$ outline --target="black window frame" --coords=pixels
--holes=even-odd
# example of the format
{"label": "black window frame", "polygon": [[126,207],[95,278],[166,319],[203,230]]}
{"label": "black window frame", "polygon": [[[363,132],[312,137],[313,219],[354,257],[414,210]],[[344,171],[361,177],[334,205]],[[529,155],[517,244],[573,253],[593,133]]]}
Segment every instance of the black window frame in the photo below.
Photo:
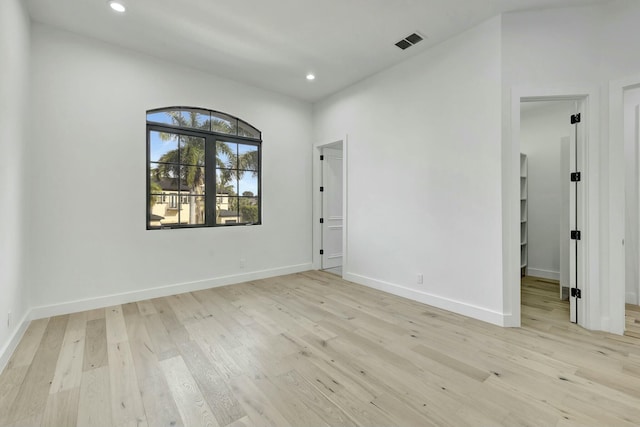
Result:
{"label": "black window frame", "polygon": [[[236,120],[235,129],[237,133],[241,123],[250,127],[258,133],[259,138],[255,138],[211,131],[195,128],[172,125],[146,120],[146,168],[147,172],[146,185],[146,230],[153,230],[201,228],[218,227],[233,227],[262,224],[262,135],[259,130],[247,122],[225,113],[196,107],[167,107],[169,108],[156,109],[147,111],[147,116],[152,113],[176,111],[206,111],[212,114],[221,114]],[[151,216],[152,212],[151,199],[152,195],[151,188],[151,135],[152,131],[203,138],[205,142],[204,166],[205,174],[205,207],[204,224],[163,224],[159,226],[151,226]],[[253,197],[257,202],[258,219],[254,222],[217,223],[216,212],[216,206],[218,197],[216,152],[217,143],[228,143],[248,145],[257,147],[257,168],[256,173],[258,194]],[[182,208],[182,195],[180,191],[174,195],[178,202],[178,210]],[[237,195],[227,197],[236,197],[238,201],[238,213],[240,216],[240,199],[247,196]],[[162,201],[167,196],[173,196],[162,189]],[[177,186],[180,190],[181,183]]]}

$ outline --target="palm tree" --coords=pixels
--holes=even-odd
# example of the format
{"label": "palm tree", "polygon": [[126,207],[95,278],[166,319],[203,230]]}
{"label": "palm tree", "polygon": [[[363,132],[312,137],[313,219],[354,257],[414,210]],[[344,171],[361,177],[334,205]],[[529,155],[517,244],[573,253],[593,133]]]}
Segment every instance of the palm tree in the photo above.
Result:
{"label": "palm tree", "polygon": [[[216,143],[216,166],[217,170],[216,179],[216,223],[218,223],[221,211],[223,198],[218,196],[218,194],[226,194],[229,196],[235,196],[236,194],[234,186],[229,184],[234,177],[239,179],[237,168],[237,163],[238,159],[237,154],[237,150],[233,150],[229,144],[225,143]],[[229,202],[228,197],[226,202]]]}
{"label": "palm tree", "polygon": [[258,150],[253,150],[247,152],[243,154],[239,160],[239,165],[240,169],[249,170],[256,172],[258,168]]}

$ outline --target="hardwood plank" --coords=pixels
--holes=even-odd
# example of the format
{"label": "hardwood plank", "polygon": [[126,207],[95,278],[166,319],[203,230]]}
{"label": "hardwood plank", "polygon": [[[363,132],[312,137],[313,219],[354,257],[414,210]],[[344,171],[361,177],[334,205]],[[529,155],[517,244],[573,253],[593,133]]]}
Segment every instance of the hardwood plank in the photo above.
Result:
{"label": "hardwood plank", "polygon": [[105,308],[106,335],[108,344],[113,344],[127,341],[127,337],[126,328],[122,311],[122,306],[113,306]]}
{"label": "hardwood plank", "polygon": [[177,356],[178,352],[175,342],[171,338],[159,314],[155,313],[143,317],[143,319],[153,346],[154,351],[159,361],[169,358]]}
{"label": "hardwood plank", "polygon": [[32,362],[36,352],[40,345],[41,341],[50,320],[49,319],[39,319],[31,321],[24,335],[10,359],[5,368],[7,370],[17,367],[24,366],[29,366]]}
{"label": "hardwood plank", "polygon": [[246,416],[247,414],[229,388],[223,376],[217,371],[212,363],[208,359],[197,343],[190,341],[179,345],[180,352],[189,370],[193,375],[195,380],[205,399],[212,411],[219,425],[225,426],[233,422]]}
{"label": "hardwood plank", "polygon": [[83,368],[83,361],[85,345],[86,323],[86,312],[83,312],[70,315],[63,341],[62,347],[59,354],[54,377],[50,389],[51,394],[58,393],[65,390],[76,389],[80,387]]}
{"label": "hardwood plank", "polygon": [[293,426],[328,426],[330,425],[313,411],[303,402],[299,398],[293,391],[285,387],[279,387],[275,385],[271,378],[262,375],[262,377],[254,378],[253,382],[263,395],[267,397],[270,403]]}
{"label": "hardwood plank", "polygon": [[110,378],[110,374],[108,366],[104,366],[93,369],[84,372],[80,389],[80,394],[78,408],[77,427],[97,427],[113,425],[111,405]]}
{"label": "hardwood plank", "polygon": [[260,426],[287,427],[292,425],[270,402],[269,400],[251,380],[244,376],[239,376],[232,379],[230,384],[234,393],[244,408],[252,422],[253,425]]}
{"label": "hardwood plank", "polygon": [[90,310],[86,312],[87,320],[87,322],[100,319],[105,319],[106,313],[105,315],[105,310],[104,308],[100,308],[98,309]]}
{"label": "hardwood plank", "polygon": [[321,418],[329,425],[356,426],[356,422],[330,400],[309,383],[308,381],[294,370],[275,379],[276,384],[288,389],[298,396],[301,401]]}
{"label": "hardwood plank", "polygon": [[139,312],[143,315],[157,314],[157,311],[155,307],[152,302],[148,300],[143,300],[145,301],[141,301],[137,302]]}
{"label": "hardwood plank", "polygon": [[592,382],[603,385],[609,388],[634,397],[640,399],[640,388],[638,385],[637,379],[621,373],[619,374],[614,374],[610,372],[604,373],[594,369],[582,368],[576,372],[576,375]]}
{"label": "hardwood plank", "polygon": [[254,425],[249,417],[250,416],[246,416],[226,426],[229,427],[249,427]]}
{"label": "hardwood plank", "polygon": [[[137,303],[125,303],[127,304],[122,304],[122,314],[125,319],[129,316],[134,315],[139,315],[139,312]],[[126,325],[126,320],[125,323]]]}
{"label": "hardwood plank", "polygon": [[[132,355],[128,341],[116,343],[109,343],[108,348],[110,383],[111,405],[113,424],[118,426],[130,424],[138,424],[146,421],[144,409],[138,386],[138,382],[134,366]],[[107,319],[107,330],[109,323]],[[126,337],[126,328],[124,334]]]}
{"label": "hardwood plank", "polygon": [[58,316],[50,319],[34,357],[20,389],[13,404],[9,410],[9,422],[13,423],[23,420],[28,420],[41,417],[44,411],[48,396],[51,383],[53,379],[59,353],[62,346],[63,339],[69,316]]}
{"label": "hardwood plank", "polygon": [[[425,416],[396,398],[389,393],[384,393],[371,401],[371,404],[387,415],[387,417],[392,419],[393,425],[412,426],[438,426],[435,423]],[[402,408],[402,410],[398,410],[398,408]]]}
{"label": "hardwood plank", "polygon": [[87,322],[85,343],[83,371],[107,366],[108,362],[107,342],[106,331],[106,321],[104,317],[93,320]]}
{"label": "hardwood plank", "polygon": [[170,305],[165,298],[152,299],[152,301],[158,312],[158,316],[164,325],[171,339],[175,344],[188,341],[191,339],[184,325],[180,323]]}
{"label": "hardwood plank", "polygon": [[215,340],[218,345],[226,349],[232,349],[240,347],[242,344],[237,340],[235,336],[228,331],[213,318],[204,318],[200,322],[190,323],[185,326],[191,337],[195,335],[201,336],[206,335]]}
{"label": "hardwood plank", "polygon": [[77,421],[80,387],[66,389],[49,395],[40,426],[45,427],[75,426]]}
{"label": "hardwood plank", "polygon": [[633,315],[636,318],[640,319],[640,307],[639,305],[629,304],[625,304],[625,309],[629,315]]}
{"label": "hardwood plank", "polygon": [[140,393],[145,411],[147,422],[153,426],[182,426],[182,420],[162,371],[157,357],[152,348],[152,344],[144,321],[139,313],[137,304],[127,306],[124,312],[126,327]]}
{"label": "hardwood plank", "polygon": [[0,376],[0,426],[9,424],[9,408],[12,407],[29,368],[29,366],[18,366],[11,369],[6,369]]}
{"label": "hardwood plank", "polygon": [[19,420],[10,425],[10,427],[29,427],[40,426],[42,418],[42,414],[38,414],[38,415],[32,417]]}
{"label": "hardwood plank", "polygon": [[[239,366],[241,358],[235,357],[233,353],[225,349],[217,343],[215,337],[211,337],[203,329],[199,329],[192,334],[193,340],[197,342],[216,369],[221,375],[227,379],[242,375],[242,371]],[[247,356],[245,354],[240,356]]]}
{"label": "hardwood plank", "polygon": [[476,381],[483,382],[492,374],[490,372],[480,369],[465,363],[427,346],[423,345],[420,345],[413,348],[413,351],[443,365],[448,367],[453,370],[468,376]]}
{"label": "hardwood plank", "polygon": [[[585,330],[568,321],[568,303],[558,299],[556,283],[524,277],[522,289],[522,328],[501,328],[348,282],[328,273],[311,271],[117,306],[32,322],[0,379],[0,425],[156,426],[209,425],[249,426],[260,425],[322,426],[327,425],[425,425],[486,426],[640,425],[640,339]],[[627,306],[627,330],[633,335],[638,319],[638,309]]]}
{"label": "hardwood plank", "polygon": [[211,410],[189,370],[182,358],[178,356],[170,359],[163,360],[160,364],[172,394],[185,425],[190,426],[220,426]]}
{"label": "hardwood plank", "polygon": [[164,299],[172,309],[178,322],[184,325],[192,322],[196,322],[207,318],[211,316],[197,300],[189,293],[180,294],[171,296],[164,298]]}
{"label": "hardwood plank", "polygon": [[150,426],[180,427],[185,425],[175,402],[172,396],[170,388],[164,375],[160,370],[139,380],[139,387],[141,394],[147,420]]}

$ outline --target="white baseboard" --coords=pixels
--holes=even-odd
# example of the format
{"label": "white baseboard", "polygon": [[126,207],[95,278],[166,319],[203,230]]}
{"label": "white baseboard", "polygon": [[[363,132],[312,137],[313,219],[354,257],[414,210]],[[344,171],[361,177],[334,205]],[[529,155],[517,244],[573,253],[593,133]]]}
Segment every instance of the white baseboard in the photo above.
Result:
{"label": "white baseboard", "polygon": [[531,276],[541,278],[552,280],[560,280],[560,272],[538,269],[527,267],[527,276]]}
{"label": "white baseboard", "polygon": [[508,313],[503,315],[503,323],[501,326],[509,328],[520,327],[521,327],[521,320],[519,316],[515,316],[511,313]]}
{"label": "white baseboard", "polygon": [[21,320],[18,327],[11,336],[6,344],[0,350],[0,373],[2,373],[23,336],[26,331],[29,324],[29,312],[27,311]]}
{"label": "white baseboard", "polygon": [[220,277],[197,281],[152,288],[136,291],[78,300],[57,304],[34,307],[30,310],[29,319],[31,320],[101,308],[149,299],[223,286],[255,280],[296,273],[310,270],[312,267],[311,263],[296,265]]}
{"label": "white baseboard", "polygon": [[506,319],[504,314],[458,301],[434,295],[421,291],[359,275],[351,273],[344,273],[343,278],[347,280],[392,294],[410,299],[442,309],[466,316],[500,326],[506,326]]}
{"label": "white baseboard", "polygon": [[619,333],[613,331],[611,326],[610,317],[606,316],[602,316],[601,319],[599,331],[600,330],[620,335],[623,335],[624,331],[624,330]]}
{"label": "white baseboard", "polygon": [[635,292],[626,292],[625,297],[625,302],[628,304],[638,305],[638,294]]}

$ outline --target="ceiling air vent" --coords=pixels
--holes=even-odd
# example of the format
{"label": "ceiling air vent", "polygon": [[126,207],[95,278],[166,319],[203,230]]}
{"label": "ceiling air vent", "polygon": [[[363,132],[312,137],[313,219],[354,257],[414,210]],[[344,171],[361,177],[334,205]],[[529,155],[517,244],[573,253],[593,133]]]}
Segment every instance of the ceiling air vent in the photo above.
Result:
{"label": "ceiling air vent", "polygon": [[404,50],[414,45],[423,40],[423,37],[416,33],[414,33],[410,35],[401,40],[394,44],[400,49]]}

